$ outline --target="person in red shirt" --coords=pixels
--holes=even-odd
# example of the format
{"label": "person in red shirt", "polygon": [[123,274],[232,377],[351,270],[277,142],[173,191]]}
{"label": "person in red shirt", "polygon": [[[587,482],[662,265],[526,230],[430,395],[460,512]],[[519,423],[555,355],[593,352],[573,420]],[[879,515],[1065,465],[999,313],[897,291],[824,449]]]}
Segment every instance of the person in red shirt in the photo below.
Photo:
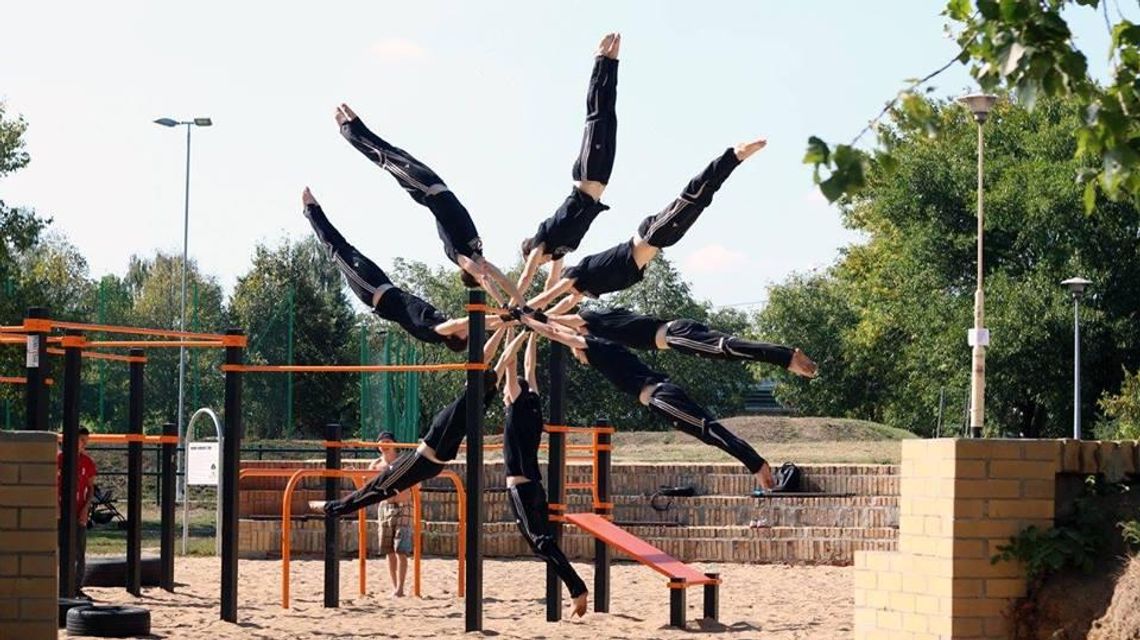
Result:
{"label": "person in red shirt", "polygon": [[[77,590],[76,597],[87,597],[81,590],[85,569],[86,537],[90,501],[94,493],[94,479],[97,474],[96,466],[93,460],[86,452],[90,431],[84,427],[80,427],[78,445],[78,473],[75,496],[77,533],[75,564],[75,571]],[[63,458],[62,450],[57,455],[57,488],[62,486],[61,478]]]}

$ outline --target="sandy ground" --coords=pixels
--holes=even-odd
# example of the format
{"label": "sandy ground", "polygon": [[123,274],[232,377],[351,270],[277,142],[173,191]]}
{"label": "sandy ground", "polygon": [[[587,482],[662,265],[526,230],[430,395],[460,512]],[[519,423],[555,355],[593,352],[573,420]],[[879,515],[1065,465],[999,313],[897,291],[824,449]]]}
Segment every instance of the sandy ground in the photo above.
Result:
{"label": "sandy ground", "polygon": [[[837,567],[799,567],[725,564],[700,567],[722,574],[720,624],[701,621],[701,588],[688,591],[688,631],[668,627],[668,594],[662,577],[639,564],[616,563],[612,570],[611,614],[593,613],[592,594],[590,612],[580,620],[546,623],[544,599],[545,565],[536,560],[485,560],[484,637],[531,639],[676,638],[700,637],[828,640],[853,637],[853,569]],[[356,562],[344,561],[341,567],[341,608],[323,608],[323,563],[318,560],[295,561],[292,566],[292,609],[281,609],[281,563],[277,561],[242,561],[239,571],[239,623],[235,625],[219,621],[219,561],[214,558],[179,558],[176,570],[176,594],[149,587],[138,600],[120,589],[87,588],[86,592],[101,603],[132,604],[152,609],[152,638],[209,638],[220,640],[255,638],[447,638],[464,636],[464,599],[456,597],[456,561],[430,558],[423,562],[423,598],[390,598],[386,561],[373,559],[368,563],[369,595],[359,596]],[[592,564],[574,564],[588,585],[592,585]]]}

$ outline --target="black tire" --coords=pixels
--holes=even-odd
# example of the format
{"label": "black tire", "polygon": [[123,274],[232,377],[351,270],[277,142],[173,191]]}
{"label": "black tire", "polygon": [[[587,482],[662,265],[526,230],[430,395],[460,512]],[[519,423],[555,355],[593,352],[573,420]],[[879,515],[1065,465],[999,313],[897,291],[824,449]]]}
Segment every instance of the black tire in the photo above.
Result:
{"label": "black tire", "polygon": [[93,605],[91,601],[79,598],[69,598],[59,597],[58,600],[59,611],[58,616],[58,627],[63,629],[66,625],[67,615],[70,610],[74,608]]}
{"label": "black tire", "polygon": [[[123,555],[113,557],[87,558],[83,586],[106,587],[126,587],[126,560]],[[141,586],[159,586],[161,577],[161,560],[158,556],[144,555],[141,559]]]}
{"label": "black tire", "polygon": [[66,629],[70,635],[83,635],[99,637],[120,637],[141,636],[150,635],[150,610],[137,607],[123,606],[85,606],[71,609],[67,615]]}

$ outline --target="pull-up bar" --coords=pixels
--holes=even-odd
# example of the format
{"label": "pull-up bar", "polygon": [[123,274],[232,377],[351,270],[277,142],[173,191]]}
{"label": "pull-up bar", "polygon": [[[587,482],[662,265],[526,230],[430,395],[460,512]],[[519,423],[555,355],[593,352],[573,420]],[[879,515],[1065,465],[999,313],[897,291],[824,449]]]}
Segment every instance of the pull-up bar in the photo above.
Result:
{"label": "pull-up bar", "polygon": [[243,365],[223,364],[221,368],[223,372],[250,373],[364,373],[373,372],[429,372],[452,371],[481,371],[490,368],[481,361],[476,362],[409,365]]}

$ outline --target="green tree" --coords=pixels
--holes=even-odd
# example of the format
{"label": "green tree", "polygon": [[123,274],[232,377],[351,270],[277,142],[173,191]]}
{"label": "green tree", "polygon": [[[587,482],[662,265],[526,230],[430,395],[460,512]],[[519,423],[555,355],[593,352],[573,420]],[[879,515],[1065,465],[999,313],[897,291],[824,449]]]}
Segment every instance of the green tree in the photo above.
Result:
{"label": "green tree", "polygon": [[[956,63],[971,65],[969,70],[986,92],[1002,89],[1015,93],[1020,102],[1030,108],[1041,98],[1066,98],[1083,114],[1068,133],[1071,156],[1083,159],[1069,177],[1081,180],[1083,207],[1090,213],[1096,206],[1098,191],[1113,200],[1140,201],[1140,118],[1140,93],[1135,89],[1140,75],[1140,26],[1125,18],[1118,7],[1111,13],[1108,0],[948,0],[944,13],[951,21],[950,29],[961,48],[953,60],[922,78],[911,81],[880,115],[848,144],[829,145],[817,137],[810,138],[804,162],[815,166],[820,189],[831,201],[858,193],[865,185],[870,156],[855,146],[864,134],[875,129],[882,117],[892,111],[919,122],[928,133],[939,133],[942,122],[920,95],[929,81]],[[1063,14],[1099,10],[1113,41],[1108,56],[1108,82],[1101,84],[1091,78],[1086,53],[1080,50]],[[891,148],[889,137],[880,139],[880,157]]]}
{"label": "green tree", "polygon": [[[311,239],[301,242],[283,241],[275,247],[260,245],[256,248],[251,270],[239,279],[231,300],[232,313],[239,326],[246,327],[249,337],[248,362],[282,364],[288,362],[291,324],[293,362],[313,364],[351,364],[357,360],[357,335],[353,331],[355,319],[343,290],[343,280],[333,263],[324,256],[317,241]],[[324,424],[338,420],[347,426],[357,424],[356,377],[342,374],[255,374],[247,375],[245,413],[247,433],[261,437],[279,437],[292,433],[321,438]]]}
{"label": "green tree", "polygon": [[[845,224],[869,235],[867,244],[849,248],[836,266],[823,276],[797,278],[773,290],[770,307],[761,315],[761,325],[823,359],[822,379],[789,394],[794,402],[821,412],[878,420],[926,434],[933,430],[941,390],[948,392],[947,416],[961,416],[969,377],[969,349],[964,338],[972,319],[974,276],[974,122],[962,107],[936,102],[925,103],[941,134],[931,139],[925,123],[903,116],[882,133],[891,150],[870,156],[866,188],[844,206]],[[1132,204],[1101,201],[1091,218],[1081,213],[1082,187],[1071,178],[1095,159],[1076,160],[1073,133],[1084,117],[1080,102],[1040,99],[1033,111],[1007,101],[999,102],[988,126],[986,245],[986,325],[994,335],[987,353],[987,426],[993,430],[1036,436],[1065,434],[1071,409],[1071,304],[1058,282],[1078,272],[1098,283],[1081,308],[1086,412],[1103,391],[1120,387],[1122,366],[1135,369],[1140,336],[1131,316],[1140,301],[1140,263],[1133,259],[1140,248],[1140,217]]]}

